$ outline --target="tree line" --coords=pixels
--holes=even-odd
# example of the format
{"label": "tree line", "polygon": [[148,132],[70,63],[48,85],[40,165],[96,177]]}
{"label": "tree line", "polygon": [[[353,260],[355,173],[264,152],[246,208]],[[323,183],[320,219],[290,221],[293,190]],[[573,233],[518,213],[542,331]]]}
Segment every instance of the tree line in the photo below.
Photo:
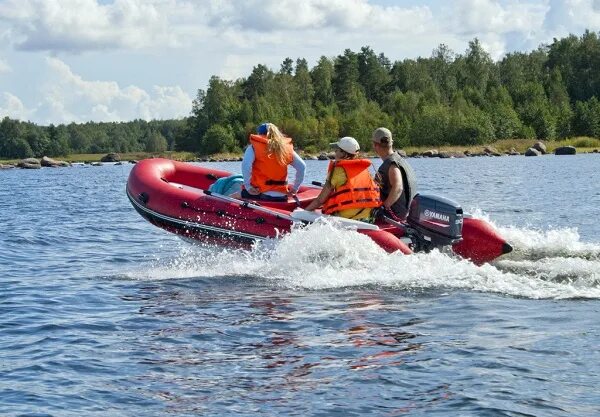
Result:
{"label": "tree line", "polygon": [[286,58],[276,72],[262,64],[255,66],[248,77],[228,81],[213,75],[206,90],[199,89],[188,118],[177,120],[149,121],[138,120],[122,123],[93,123],[43,126],[4,118],[0,124],[0,157],[53,156],[71,153],[88,153],[181,150],[205,155],[223,152],[239,152],[247,143],[248,134],[264,121],[273,122],[294,139],[295,146],[308,152],[318,152],[340,136],[353,136],[367,148],[372,130],[378,126],[387,126],[393,131],[399,146],[477,145],[508,138],[534,138],[551,140],[575,136],[600,137],[600,38],[596,32],[586,31],[583,35],[561,38],[528,53],[514,52],[495,62],[475,38],[463,54],[456,54],[442,43],[429,57],[391,62],[382,52],[378,54],[366,45],[358,53],[347,49],[340,55],[330,58],[324,56],[310,69],[307,60]]}

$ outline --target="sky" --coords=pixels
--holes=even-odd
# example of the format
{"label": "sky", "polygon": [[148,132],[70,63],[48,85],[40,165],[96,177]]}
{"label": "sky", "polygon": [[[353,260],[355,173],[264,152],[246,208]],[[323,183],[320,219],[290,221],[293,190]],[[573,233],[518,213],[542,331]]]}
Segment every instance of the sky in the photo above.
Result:
{"label": "sky", "polygon": [[255,65],[264,64],[277,71],[285,58],[306,58],[311,69],[321,56],[335,57],[348,48],[356,52],[368,45],[377,53],[383,53],[392,61],[429,56],[438,45],[444,43],[456,53],[464,53],[470,40],[476,37],[496,61],[514,50],[527,52],[571,33],[580,36],[585,30],[600,31],[600,0],[457,0],[453,1],[373,0],[0,0],[0,116],[31,121],[41,125],[94,121],[120,121],[180,118],[188,116],[198,89],[206,89],[211,75],[230,80],[248,76]]}

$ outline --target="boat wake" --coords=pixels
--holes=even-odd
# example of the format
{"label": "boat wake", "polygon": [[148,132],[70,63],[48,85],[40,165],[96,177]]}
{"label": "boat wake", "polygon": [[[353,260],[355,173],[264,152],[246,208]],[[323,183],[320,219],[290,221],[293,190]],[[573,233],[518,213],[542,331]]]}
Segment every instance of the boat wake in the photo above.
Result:
{"label": "boat wake", "polygon": [[251,252],[186,244],[182,242],[175,257],[157,259],[149,270],[131,272],[128,276],[135,279],[151,279],[243,277],[252,280],[260,279],[281,287],[314,290],[360,286],[373,286],[388,290],[469,290],[536,299],[600,299],[600,244],[581,242],[576,230],[562,229],[543,232],[513,227],[497,227],[515,249],[512,253],[493,263],[479,266],[450,254],[437,251],[406,256],[399,253],[388,254],[366,236],[338,228],[326,221],[296,230],[278,240],[260,242]]}

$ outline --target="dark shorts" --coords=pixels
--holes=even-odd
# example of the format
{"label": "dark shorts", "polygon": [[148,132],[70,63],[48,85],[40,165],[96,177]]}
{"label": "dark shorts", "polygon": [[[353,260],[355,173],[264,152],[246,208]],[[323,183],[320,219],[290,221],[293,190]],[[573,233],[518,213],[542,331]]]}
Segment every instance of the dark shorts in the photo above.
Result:
{"label": "dark shorts", "polygon": [[268,201],[279,202],[287,202],[287,196],[276,197],[267,195],[262,193],[257,195],[253,195],[249,193],[248,193],[246,189],[242,189],[241,193],[241,197],[245,199],[256,200]]}

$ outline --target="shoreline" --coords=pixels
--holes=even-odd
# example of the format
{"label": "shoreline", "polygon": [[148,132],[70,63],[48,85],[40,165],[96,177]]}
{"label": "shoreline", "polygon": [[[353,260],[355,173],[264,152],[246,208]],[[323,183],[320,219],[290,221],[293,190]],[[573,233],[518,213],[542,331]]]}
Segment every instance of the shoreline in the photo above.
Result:
{"label": "shoreline", "polygon": [[[600,139],[582,137],[556,141],[541,141],[530,139],[517,139],[496,141],[487,145],[462,146],[418,147],[411,146],[395,149],[405,157],[433,157],[446,158],[486,156],[524,155],[528,149],[533,148],[537,143],[541,143],[544,150],[541,154],[553,154],[556,149],[562,147],[574,147],[577,153],[600,153]],[[219,153],[211,155],[201,156],[188,152],[167,151],[158,153],[140,152],[117,154],[118,160],[107,162],[134,162],[138,160],[155,157],[160,157],[187,162],[208,162],[241,160],[243,153]],[[90,163],[103,163],[102,159],[107,157],[107,153],[98,153],[96,154],[73,154],[51,158],[51,160],[65,162],[71,164]],[[301,157],[308,160],[327,159],[331,151],[327,149],[321,151],[317,154],[312,153],[308,154],[301,150],[297,150]],[[0,159],[0,167],[8,167],[14,166],[24,159]],[[370,150],[361,154],[369,159],[377,156]],[[33,158],[39,160],[42,158]]]}

